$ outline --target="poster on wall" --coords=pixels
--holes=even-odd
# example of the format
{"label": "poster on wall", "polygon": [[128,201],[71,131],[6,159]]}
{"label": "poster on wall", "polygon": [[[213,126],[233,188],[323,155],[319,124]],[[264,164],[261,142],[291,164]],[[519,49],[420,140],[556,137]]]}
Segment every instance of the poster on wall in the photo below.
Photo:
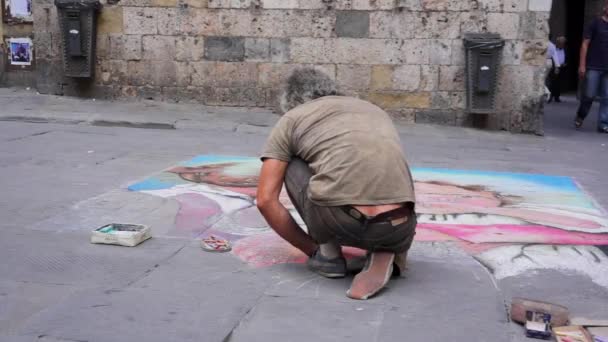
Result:
{"label": "poster on wall", "polygon": [[32,40],[29,38],[9,38],[8,41],[9,55],[9,59],[10,65],[19,66],[32,66]]}
{"label": "poster on wall", "polygon": [[3,0],[3,6],[4,22],[33,22],[32,13],[32,0]]}

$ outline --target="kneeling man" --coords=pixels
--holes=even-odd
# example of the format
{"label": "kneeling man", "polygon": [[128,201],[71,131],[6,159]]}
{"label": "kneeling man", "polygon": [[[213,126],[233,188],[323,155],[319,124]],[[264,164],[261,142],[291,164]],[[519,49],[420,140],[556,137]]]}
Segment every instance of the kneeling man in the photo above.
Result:
{"label": "kneeling man", "polygon": [[[355,277],[346,295],[354,299],[367,299],[382,289],[388,282],[392,274],[404,271],[406,254],[414,238],[416,222],[414,207],[415,199],[411,174],[401,148],[398,134],[388,114],[375,105],[359,99],[338,95],[335,83],[325,74],[314,68],[298,69],[289,77],[281,101],[281,107],[285,113],[271,132],[261,157],[263,162],[257,196],[257,206],[271,227],[283,238],[309,256],[307,264],[311,270],[329,278],[345,277],[347,270],[340,246],[352,246],[368,251],[365,267]],[[308,229],[308,234],[299,227],[279,199],[283,184]]]}

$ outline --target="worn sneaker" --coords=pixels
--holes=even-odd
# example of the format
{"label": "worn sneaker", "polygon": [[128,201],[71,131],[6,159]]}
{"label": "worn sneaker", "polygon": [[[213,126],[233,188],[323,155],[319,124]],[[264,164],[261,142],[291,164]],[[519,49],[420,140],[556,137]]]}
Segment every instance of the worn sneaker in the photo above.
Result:
{"label": "worn sneaker", "polygon": [[340,278],[345,277],[347,270],[346,262],[345,258],[341,256],[333,259],[328,259],[321,255],[321,254],[318,248],[313,255],[308,259],[307,264],[308,268],[312,271],[328,278]]}

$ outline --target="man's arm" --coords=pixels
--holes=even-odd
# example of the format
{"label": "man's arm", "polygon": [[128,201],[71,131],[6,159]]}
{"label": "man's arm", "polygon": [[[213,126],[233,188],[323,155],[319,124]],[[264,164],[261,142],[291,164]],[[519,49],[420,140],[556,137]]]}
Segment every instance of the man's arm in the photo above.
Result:
{"label": "man's arm", "polygon": [[590,39],[584,39],[582,44],[581,46],[580,55],[579,72],[579,76],[581,79],[585,77],[586,69],[586,65],[588,49],[590,43]]}
{"label": "man's arm", "polygon": [[318,247],[314,240],[300,228],[280,201],[279,198],[288,164],[289,163],[275,159],[267,159],[263,162],[257,193],[257,206],[260,211],[272,229],[280,236],[288,242],[309,256],[311,256]]}

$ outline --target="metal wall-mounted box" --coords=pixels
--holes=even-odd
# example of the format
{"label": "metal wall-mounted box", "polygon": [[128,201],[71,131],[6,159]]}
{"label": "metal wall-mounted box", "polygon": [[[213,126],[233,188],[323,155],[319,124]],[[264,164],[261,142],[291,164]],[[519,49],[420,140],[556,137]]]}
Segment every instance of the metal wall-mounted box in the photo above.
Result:
{"label": "metal wall-mounted box", "polygon": [[466,56],[466,70],[467,110],[469,113],[482,114],[490,114],[495,112],[495,99],[497,92],[498,69],[500,65],[502,50],[505,44],[504,40],[498,34],[488,33],[476,33],[474,34],[465,34],[464,41]]}
{"label": "metal wall-mounted box", "polygon": [[96,29],[96,15],[101,6],[99,0],[55,0],[55,4],[58,10],[59,20],[62,32],[63,52],[63,63],[65,75],[69,77],[86,78],[90,78],[94,76]]}

